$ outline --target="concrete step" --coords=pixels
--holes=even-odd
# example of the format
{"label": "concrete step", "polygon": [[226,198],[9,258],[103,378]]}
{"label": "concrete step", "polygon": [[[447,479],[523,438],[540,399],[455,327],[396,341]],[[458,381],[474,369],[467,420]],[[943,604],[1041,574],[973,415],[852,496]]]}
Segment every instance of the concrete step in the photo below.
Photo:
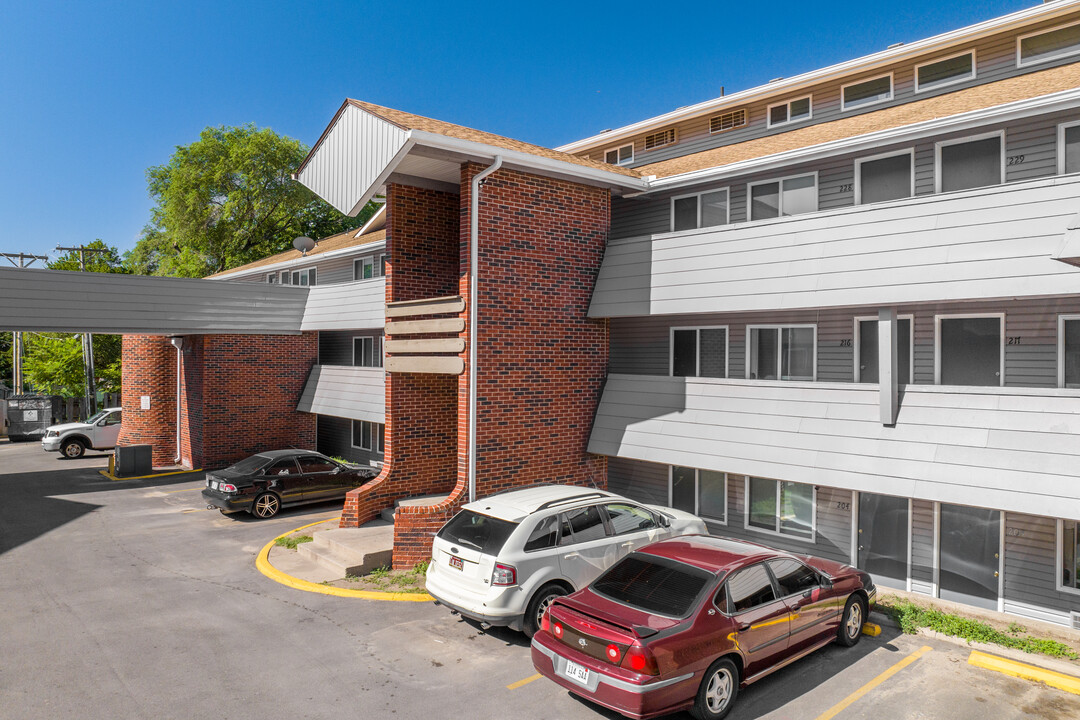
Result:
{"label": "concrete step", "polygon": [[449,493],[411,497],[395,501],[394,507],[385,509],[379,514],[382,519],[392,523],[396,509],[401,506],[428,506],[438,504],[449,497]]}
{"label": "concrete step", "polygon": [[390,566],[392,562],[393,540],[393,524],[376,520],[359,528],[334,528],[313,533],[313,542],[298,545],[297,551],[301,556],[316,563],[341,578],[351,575],[360,576],[380,567]]}

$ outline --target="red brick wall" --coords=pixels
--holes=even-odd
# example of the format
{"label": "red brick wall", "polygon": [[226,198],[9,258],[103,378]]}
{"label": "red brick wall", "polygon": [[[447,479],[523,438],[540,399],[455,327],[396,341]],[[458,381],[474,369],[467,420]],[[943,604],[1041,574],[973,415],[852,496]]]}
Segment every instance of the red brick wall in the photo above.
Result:
{"label": "red brick wall", "polygon": [[[118,443],[122,445],[151,445],[153,449],[152,463],[156,466],[171,465],[175,456],[176,444],[175,422],[176,408],[176,351],[167,337],[134,335],[125,335],[122,339],[122,380],[121,403],[123,410],[123,421]],[[150,396],[150,410],[141,410],[141,396]]]}

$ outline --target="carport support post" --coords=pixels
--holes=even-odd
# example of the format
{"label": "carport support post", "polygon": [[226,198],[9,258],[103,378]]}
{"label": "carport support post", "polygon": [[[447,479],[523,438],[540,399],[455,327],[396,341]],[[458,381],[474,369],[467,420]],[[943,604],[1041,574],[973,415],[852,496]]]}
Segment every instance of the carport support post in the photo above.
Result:
{"label": "carport support post", "polygon": [[897,336],[897,316],[895,308],[885,308],[878,311],[878,348],[879,370],[880,414],[881,424],[888,426],[895,426],[898,410],[898,359]]}

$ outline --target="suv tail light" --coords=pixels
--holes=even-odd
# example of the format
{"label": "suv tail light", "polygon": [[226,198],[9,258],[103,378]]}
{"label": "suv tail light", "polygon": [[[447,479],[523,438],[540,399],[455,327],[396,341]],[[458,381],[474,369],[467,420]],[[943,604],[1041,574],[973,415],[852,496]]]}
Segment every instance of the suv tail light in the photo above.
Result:
{"label": "suv tail light", "polygon": [[511,586],[516,584],[516,571],[513,566],[496,563],[492,574],[491,583],[494,586]]}
{"label": "suv tail light", "polygon": [[623,658],[621,666],[626,667],[635,672],[648,675],[658,675],[659,671],[654,657],[650,651],[645,647],[634,645],[628,648]]}

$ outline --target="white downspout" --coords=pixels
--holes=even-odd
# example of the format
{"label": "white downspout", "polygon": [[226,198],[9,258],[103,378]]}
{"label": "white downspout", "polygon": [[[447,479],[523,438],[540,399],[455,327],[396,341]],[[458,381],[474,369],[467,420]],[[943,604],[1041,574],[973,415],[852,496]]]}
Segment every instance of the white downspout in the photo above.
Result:
{"label": "white downspout", "polygon": [[181,438],[181,409],[182,387],[182,360],[184,341],[184,337],[171,337],[170,342],[177,350],[177,365],[176,388],[176,453],[174,459],[174,464],[179,465],[182,461]]}
{"label": "white downspout", "polygon": [[502,155],[496,155],[492,164],[471,179],[470,210],[470,257],[469,280],[470,289],[469,306],[469,384],[468,407],[468,480],[469,502],[476,501],[476,465],[477,361],[477,353],[478,315],[477,311],[478,293],[478,208],[480,187],[483,180],[502,166],[503,160]]}

